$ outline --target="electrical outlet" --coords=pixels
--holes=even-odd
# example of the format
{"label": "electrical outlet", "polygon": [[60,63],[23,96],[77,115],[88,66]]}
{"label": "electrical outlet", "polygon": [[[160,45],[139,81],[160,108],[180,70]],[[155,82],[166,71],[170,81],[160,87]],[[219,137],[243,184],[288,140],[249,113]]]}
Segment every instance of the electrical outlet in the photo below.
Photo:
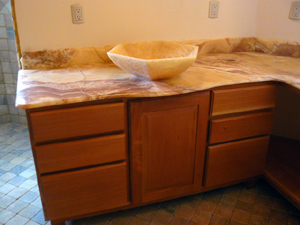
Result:
{"label": "electrical outlet", "polygon": [[209,18],[218,18],[219,4],[219,2],[217,1],[210,1],[209,6]]}
{"label": "electrical outlet", "polygon": [[84,23],[84,17],[83,6],[79,4],[73,4],[72,6],[71,4],[72,18],[72,22],[75,24],[79,24]]}
{"label": "electrical outlet", "polygon": [[290,12],[289,18],[292,19],[294,19],[299,20],[300,18],[300,3],[299,1],[297,2],[292,2]]}

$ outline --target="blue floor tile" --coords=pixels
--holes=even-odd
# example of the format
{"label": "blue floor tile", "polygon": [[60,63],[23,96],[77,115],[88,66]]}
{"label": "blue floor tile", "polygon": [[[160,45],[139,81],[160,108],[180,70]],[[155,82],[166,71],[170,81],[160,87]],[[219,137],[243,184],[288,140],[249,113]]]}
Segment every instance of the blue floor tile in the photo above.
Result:
{"label": "blue floor tile", "polygon": [[8,172],[10,172],[18,175],[19,174],[26,170],[27,169],[29,168],[19,165],[15,167]]}
{"label": "blue floor tile", "polygon": [[42,210],[36,215],[36,216],[31,219],[32,220],[38,223],[42,224],[46,224],[46,222],[44,218],[44,214]]}
{"label": "blue floor tile", "polygon": [[21,176],[16,176],[16,177],[9,181],[7,182],[16,186],[22,185],[21,184],[27,180],[28,179]]}
{"label": "blue floor tile", "polygon": [[39,195],[31,191],[28,192],[21,197],[20,200],[25,202],[30,203],[34,201],[38,196],[39,198]]}

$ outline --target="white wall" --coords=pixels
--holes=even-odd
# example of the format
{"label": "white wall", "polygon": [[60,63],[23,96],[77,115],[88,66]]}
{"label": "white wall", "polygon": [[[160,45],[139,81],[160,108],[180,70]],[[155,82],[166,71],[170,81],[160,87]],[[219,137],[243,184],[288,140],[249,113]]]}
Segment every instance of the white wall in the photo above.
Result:
{"label": "white wall", "polygon": [[257,33],[256,37],[264,38],[269,39],[276,39],[290,41],[296,41],[300,42],[300,20],[292,20],[288,18],[290,10],[291,4],[294,0],[259,0],[257,14]]}
{"label": "white wall", "polygon": [[[219,19],[208,19],[208,12],[209,0],[62,0],[15,0],[16,12],[21,49],[22,52],[29,51],[34,51],[46,49],[55,49],[68,47],[101,46],[109,44],[116,44],[124,42],[154,40],[175,40],[208,39],[228,37],[248,37],[256,35],[256,17],[259,0],[219,0],[220,4]],[[71,24],[71,12],[70,5],[74,3],[81,3],[84,7],[85,18],[86,22],[80,25]]]}

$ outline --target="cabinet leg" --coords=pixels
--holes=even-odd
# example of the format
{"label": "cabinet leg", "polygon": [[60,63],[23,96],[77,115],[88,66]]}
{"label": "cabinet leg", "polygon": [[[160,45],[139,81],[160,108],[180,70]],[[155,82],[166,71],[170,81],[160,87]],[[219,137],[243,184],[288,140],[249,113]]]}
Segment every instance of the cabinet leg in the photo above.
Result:
{"label": "cabinet leg", "polygon": [[59,220],[51,220],[51,225],[65,225],[65,221]]}
{"label": "cabinet leg", "polygon": [[244,185],[247,189],[251,189],[255,187],[259,179],[260,178],[254,178],[252,179],[251,179],[244,183]]}

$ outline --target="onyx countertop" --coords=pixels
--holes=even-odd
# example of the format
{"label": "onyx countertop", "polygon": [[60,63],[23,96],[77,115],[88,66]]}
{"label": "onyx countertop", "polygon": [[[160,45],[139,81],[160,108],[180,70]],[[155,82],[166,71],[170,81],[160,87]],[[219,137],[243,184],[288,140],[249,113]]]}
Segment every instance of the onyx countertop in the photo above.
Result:
{"label": "onyx countertop", "polygon": [[[298,43],[294,43],[287,54],[285,49],[280,53],[272,51],[251,51],[251,44],[253,39],[242,44],[231,43],[231,48],[222,46],[218,48],[213,47],[208,51],[204,48],[206,44],[199,44],[200,48],[199,54],[196,61],[191,67],[181,74],[170,79],[155,81],[151,81],[128,73],[120,69],[111,62],[105,58],[105,53],[101,62],[90,58],[85,64],[75,63],[68,65],[51,67],[47,66],[42,66],[34,68],[28,68],[29,63],[23,63],[27,69],[19,70],[16,103],[16,107],[26,109],[42,107],[46,106],[59,105],[105,99],[168,96],[207,90],[217,87],[229,85],[267,81],[277,81],[285,83],[295,88],[300,90],[300,59],[298,56]],[[270,43],[269,47],[266,43],[264,47],[274,49],[274,42],[265,42]],[[202,49],[206,50],[205,54],[201,54]],[[223,44],[230,43],[227,39]]]}

